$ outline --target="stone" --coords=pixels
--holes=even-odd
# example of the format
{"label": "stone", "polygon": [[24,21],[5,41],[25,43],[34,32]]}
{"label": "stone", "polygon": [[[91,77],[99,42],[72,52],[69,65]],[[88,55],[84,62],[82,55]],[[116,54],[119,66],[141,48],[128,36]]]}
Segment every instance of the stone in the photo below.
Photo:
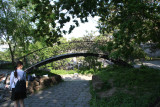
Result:
{"label": "stone", "polygon": [[34,92],[34,91],[32,87],[28,87],[27,90],[27,94],[35,93]]}
{"label": "stone", "polygon": [[27,93],[30,94],[36,91],[38,91],[47,87],[49,87],[53,85],[53,84],[57,84],[58,83],[57,80],[61,80],[61,76],[56,75],[51,77],[45,77],[37,78],[36,77],[34,81],[30,81],[26,82],[27,88]]}
{"label": "stone", "polygon": [[43,82],[43,86],[44,84],[47,88],[48,87],[52,85],[52,80],[50,79],[45,79]]}
{"label": "stone", "polygon": [[47,80],[49,78],[47,77],[43,77],[39,79],[40,84],[43,84],[44,80]]}
{"label": "stone", "polygon": [[38,81],[34,80],[33,83],[34,87],[35,86],[41,85],[40,84]]}
{"label": "stone", "polygon": [[56,80],[58,83],[62,81],[62,77],[60,75],[56,75],[54,76]]}
{"label": "stone", "polygon": [[56,85],[57,82],[55,78],[56,77],[48,77],[51,79],[52,83],[55,83]]}
{"label": "stone", "polygon": [[42,89],[43,88],[40,84],[40,86],[36,86],[34,87],[34,91],[38,91]]}
{"label": "stone", "polygon": [[33,87],[34,85],[35,84],[31,81],[28,81],[28,87]]}
{"label": "stone", "polygon": [[101,90],[104,84],[104,83],[100,78],[98,75],[93,75],[92,78],[92,83],[93,89],[97,91],[97,90]]}

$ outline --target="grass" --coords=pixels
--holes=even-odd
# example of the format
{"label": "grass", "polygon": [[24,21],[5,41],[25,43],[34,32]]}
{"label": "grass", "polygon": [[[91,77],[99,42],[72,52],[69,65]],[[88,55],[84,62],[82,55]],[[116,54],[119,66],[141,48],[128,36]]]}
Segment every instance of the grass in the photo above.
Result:
{"label": "grass", "polygon": [[98,69],[88,69],[90,70],[86,69],[81,69],[76,71],[78,72],[78,73],[86,75],[87,74],[97,74],[98,71],[99,73]]}
{"label": "grass", "polygon": [[30,73],[28,74],[35,74],[41,76],[48,74],[48,76],[58,75],[62,75],[71,74],[77,73],[77,71],[71,70],[57,70],[49,69],[52,71],[48,72],[50,71],[38,70],[34,70]]}
{"label": "grass", "polygon": [[51,74],[52,73],[60,75],[72,74],[77,73],[77,71],[71,70],[51,70]]}
{"label": "grass", "polygon": [[[156,101],[156,100],[160,95],[160,70],[150,68],[143,66],[140,68],[127,68],[116,66],[109,66],[108,68],[102,69],[98,72],[97,71],[97,75],[99,75],[103,81],[103,82],[108,83],[106,82],[112,78],[114,87],[116,87],[117,90],[116,91],[112,96],[106,99],[98,99],[96,95],[96,94],[91,85],[91,90],[92,98],[90,103],[91,105],[91,107],[147,107],[149,106]],[[127,92],[125,91],[123,90],[127,90]],[[106,88],[105,88],[106,90],[108,89]],[[107,84],[106,87],[108,86]]]}

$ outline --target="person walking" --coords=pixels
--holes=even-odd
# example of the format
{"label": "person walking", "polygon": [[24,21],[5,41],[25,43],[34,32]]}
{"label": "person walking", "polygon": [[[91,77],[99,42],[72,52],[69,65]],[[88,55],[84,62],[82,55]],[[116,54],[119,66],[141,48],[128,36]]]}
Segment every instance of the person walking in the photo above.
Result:
{"label": "person walking", "polygon": [[[26,92],[25,90],[25,92],[21,92],[19,93],[15,92],[16,83],[18,85],[17,83],[21,80],[24,80],[25,81],[24,84],[27,85],[25,84],[26,80],[26,73],[22,70],[23,66],[23,62],[19,61],[18,61],[16,65],[15,71],[12,72],[10,76],[10,85],[12,90],[11,99],[13,102],[14,100],[14,107],[18,107],[18,103],[20,106],[20,107],[24,107],[24,99],[27,97]],[[19,89],[22,90],[24,89]]]}

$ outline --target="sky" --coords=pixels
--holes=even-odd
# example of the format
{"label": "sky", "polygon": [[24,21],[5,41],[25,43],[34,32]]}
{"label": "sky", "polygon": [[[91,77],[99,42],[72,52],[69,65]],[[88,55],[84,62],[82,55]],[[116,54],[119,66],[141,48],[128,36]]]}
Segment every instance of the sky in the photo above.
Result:
{"label": "sky", "polygon": [[[88,17],[88,21],[90,22],[84,23],[80,23],[80,24],[78,28],[77,26],[72,32],[72,33],[64,35],[62,36],[68,39],[82,37],[83,37],[86,33],[87,35],[86,30],[89,34],[91,31],[96,32],[95,35],[99,35],[98,31],[99,30],[95,27],[98,26],[97,20],[98,22],[99,17],[93,17],[95,18],[92,17]],[[70,26],[70,24],[73,24],[73,22],[69,22],[68,24],[65,24],[64,30],[68,30]],[[54,5],[54,1],[58,1],[56,0],[50,0],[50,2],[53,6]],[[80,22],[80,20],[78,21]]]}
{"label": "sky", "polygon": [[[95,31],[95,35],[99,35],[98,29],[95,27],[98,26],[98,22],[97,24],[99,18],[97,17],[92,18],[94,17],[88,17],[88,22],[84,23],[80,23],[79,27],[77,27],[73,30],[71,34],[67,34],[62,36],[68,39],[82,37],[86,34],[87,34],[86,31],[89,33],[93,31],[94,33]],[[70,24],[71,23],[67,23],[64,28],[65,29],[67,29],[68,31]]]}

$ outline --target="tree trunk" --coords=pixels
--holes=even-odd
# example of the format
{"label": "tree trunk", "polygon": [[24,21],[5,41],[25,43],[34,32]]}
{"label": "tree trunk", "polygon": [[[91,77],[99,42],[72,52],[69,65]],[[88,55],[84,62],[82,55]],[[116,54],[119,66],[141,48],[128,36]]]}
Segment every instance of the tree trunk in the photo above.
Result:
{"label": "tree trunk", "polygon": [[12,65],[15,66],[14,56],[14,52],[12,50],[11,44],[9,43],[8,42],[10,54],[11,55]]}

